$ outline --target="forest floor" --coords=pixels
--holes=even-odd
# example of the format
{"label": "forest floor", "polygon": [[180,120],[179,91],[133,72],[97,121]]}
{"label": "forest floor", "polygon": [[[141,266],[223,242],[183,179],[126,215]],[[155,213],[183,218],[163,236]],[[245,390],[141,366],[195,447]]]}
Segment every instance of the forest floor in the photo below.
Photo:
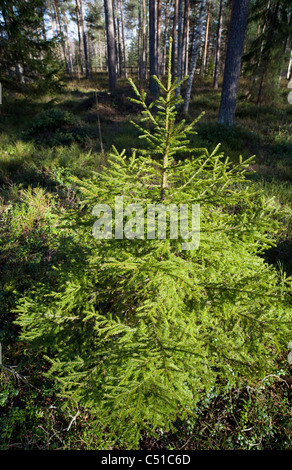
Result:
{"label": "forest floor", "polygon": [[[3,103],[0,107],[0,268],[0,340],[2,344],[4,363],[13,368],[8,381],[6,376],[0,379],[0,448],[10,449],[25,448],[94,448],[94,442],[87,436],[84,425],[73,424],[70,432],[61,431],[67,422],[63,412],[53,407],[53,393],[42,376],[43,362],[38,358],[32,358],[26,348],[17,340],[18,330],[13,321],[15,317],[14,310],[18,298],[36,282],[46,279],[47,273],[58,257],[55,241],[58,236],[58,211],[65,211],[75,205],[78,198],[70,181],[71,176],[86,177],[106,163],[108,153],[112,145],[128,152],[141,144],[137,130],[130,121],[139,121],[141,110],[127,99],[134,94],[126,81],[120,81],[118,90],[113,97],[107,91],[107,78],[100,76],[91,81],[79,80],[67,82],[62,92],[39,97],[10,94],[3,97]],[[282,228],[278,236],[277,245],[266,254],[266,260],[291,275],[292,269],[292,105],[288,103],[288,89],[282,87],[276,102],[258,107],[247,99],[248,91],[243,83],[238,98],[236,126],[231,128],[217,124],[221,90],[214,90],[210,80],[196,77],[188,119],[193,119],[202,113],[206,113],[197,124],[197,134],[191,137],[193,147],[213,150],[220,141],[223,152],[234,162],[241,155],[246,158],[255,155],[249,183],[262,190],[264,195],[281,213]],[[287,387],[291,380],[288,373],[286,382],[267,383],[255,397],[244,391],[238,391],[238,396],[213,397],[202,407],[199,421],[192,425],[193,440],[189,428],[180,429],[180,435],[167,435],[161,442],[143,441],[140,448],[163,448],[167,446],[178,449],[188,441],[189,448],[287,448],[291,442],[291,430],[287,424],[289,418],[289,395]],[[242,434],[239,430],[245,419],[256,428],[256,432]],[[248,418],[243,418],[243,402]],[[42,386],[41,396],[37,390]]]}

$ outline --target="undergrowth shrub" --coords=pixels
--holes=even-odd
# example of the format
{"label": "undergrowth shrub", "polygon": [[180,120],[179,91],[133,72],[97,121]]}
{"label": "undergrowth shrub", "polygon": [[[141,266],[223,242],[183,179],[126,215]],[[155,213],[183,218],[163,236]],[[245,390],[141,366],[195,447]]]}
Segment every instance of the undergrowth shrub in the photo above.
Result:
{"label": "undergrowth shrub", "polygon": [[14,200],[0,206],[0,264],[1,268],[0,287],[0,342],[3,342],[3,348],[7,347],[7,341],[16,334],[16,327],[12,324],[13,316],[12,309],[20,296],[36,282],[46,279],[52,256],[56,247],[55,240],[57,232],[57,218],[55,212],[56,198],[40,187],[24,189],[16,188],[13,193]]}
{"label": "undergrowth shrub", "polygon": [[176,422],[176,431],[169,435],[161,435],[160,444],[164,441],[173,443],[174,448],[185,448],[192,450],[282,450],[291,448],[291,420],[289,383],[284,370],[279,369],[276,375],[268,376],[251,386],[242,384],[239,389],[227,382],[224,388],[212,387],[208,393],[202,395],[201,399],[195,405],[194,415],[185,420]]}
{"label": "undergrowth shrub", "polygon": [[29,124],[27,129],[22,134],[24,140],[30,140],[32,139],[36,142],[52,146],[65,145],[69,145],[75,142],[84,142],[86,135],[86,130],[81,127],[76,117],[68,111],[54,109],[44,110],[35,116]]}
{"label": "undergrowth shrub", "polygon": [[[149,147],[135,150],[130,156],[113,148],[106,168],[83,181],[74,179],[82,198],[81,206],[66,213],[61,226],[71,233],[67,245],[67,263],[57,268],[53,283],[37,283],[17,304],[17,324],[21,329],[20,337],[31,349],[43,353],[51,365],[47,375],[55,381],[59,395],[78,407],[85,406],[94,416],[92,431],[100,437],[100,445],[119,448],[138,448],[141,435],[158,436],[175,428],[177,420],[186,421],[196,414],[196,404],[214,388],[235,387],[242,383],[251,384],[278,370],[277,357],[291,338],[291,281],[266,263],[260,255],[273,243],[278,227],[273,206],[245,179],[251,159],[233,164],[220,152],[219,145],[210,153],[205,149],[191,149],[187,135],[192,133],[195,123],[176,122],[177,105],[181,102],[174,94],[178,84],[171,81],[171,63],[166,86],[156,79],[162,94],[150,107],[146,103],[146,94],[132,85],[137,96],[134,102],[142,106],[144,119],[152,124],[145,129],[135,124]],[[170,237],[169,228],[166,236],[147,239],[145,226],[141,237],[136,216],[141,207],[145,217],[148,204],[200,205],[200,245],[183,250],[183,232],[176,238]],[[113,219],[113,230],[122,222],[128,230],[129,238],[115,239],[105,218],[101,217],[91,236],[96,204],[105,203],[117,218],[116,196],[123,196],[124,205],[131,205],[132,212],[124,211],[122,220]],[[176,159],[177,154],[185,156],[180,160]]]}

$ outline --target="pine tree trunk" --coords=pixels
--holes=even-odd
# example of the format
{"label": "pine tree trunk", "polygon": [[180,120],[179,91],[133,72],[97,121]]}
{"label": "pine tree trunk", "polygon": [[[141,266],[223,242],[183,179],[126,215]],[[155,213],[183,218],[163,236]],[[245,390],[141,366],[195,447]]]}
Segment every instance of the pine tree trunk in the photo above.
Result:
{"label": "pine tree trunk", "polygon": [[161,72],[160,74],[161,68],[161,0],[157,0],[157,74],[160,79]]}
{"label": "pine tree trunk", "polygon": [[115,90],[117,85],[117,76],[116,71],[117,61],[116,52],[115,33],[114,22],[113,1],[111,0],[104,0],[104,5],[106,25],[107,41],[107,58],[108,68],[109,84],[109,88],[111,92]]}
{"label": "pine tree trunk", "polygon": [[192,87],[194,75],[197,63],[198,56],[200,45],[200,40],[202,36],[203,26],[203,22],[205,11],[206,4],[206,0],[201,0],[197,22],[194,33],[192,51],[192,55],[190,68],[189,75],[187,82],[185,97],[184,101],[183,110],[184,114],[188,113],[190,98]]}
{"label": "pine tree trunk", "polygon": [[116,52],[116,66],[117,76],[120,76],[121,72],[120,71],[120,43],[119,34],[118,19],[116,13],[116,0],[112,0],[113,19],[114,27],[115,48]]}
{"label": "pine tree trunk", "polygon": [[157,75],[157,17],[156,0],[149,0],[149,56],[150,74],[150,78],[149,89],[152,95],[158,95],[158,87],[156,83],[153,79],[153,75]]}
{"label": "pine tree trunk", "polygon": [[[55,36],[59,37],[59,30],[58,23],[56,20],[56,16],[53,4],[53,2],[50,2],[49,7],[50,7],[50,11],[51,25],[52,31]],[[63,54],[60,49],[59,45],[57,48],[57,53],[59,61],[60,60],[62,60],[62,56]]]}
{"label": "pine tree trunk", "polygon": [[190,4],[190,0],[185,0],[184,15],[183,36],[183,56],[182,60],[183,64],[183,73],[184,75],[188,75],[189,50],[189,24]]}
{"label": "pine tree trunk", "polygon": [[172,50],[172,58],[171,62],[172,66],[172,77],[173,81],[174,81],[176,74],[176,68],[177,44],[177,31],[178,11],[178,0],[174,0],[174,16],[173,20],[172,37],[173,41]]}
{"label": "pine tree trunk", "polygon": [[164,32],[164,36],[163,55],[163,74],[164,76],[166,72],[167,54],[167,47],[168,29],[168,24],[169,6],[169,0],[167,0],[165,6],[165,17]]}
{"label": "pine tree trunk", "polygon": [[142,65],[143,63],[142,71],[143,71],[142,75],[142,79],[146,79],[147,71],[147,44],[146,23],[146,0],[142,0]]}
{"label": "pine tree trunk", "polygon": [[[263,65],[262,74],[259,87],[257,101],[257,106],[259,106],[261,102],[267,71],[268,65],[270,59],[269,55],[264,54],[263,61]],[[274,36],[275,30],[275,26],[277,19],[279,9],[280,5],[280,0],[278,0],[275,6],[274,10],[269,27],[269,31],[267,39],[267,44],[271,44]]]}
{"label": "pine tree trunk", "polygon": [[211,0],[209,0],[208,7],[207,18],[205,35],[204,48],[202,60],[202,64],[201,69],[202,74],[206,73],[205,72],[207,59],[207,53],[209,34],[210,16],[211,4]]}
{"label": "pine tree trunk", "polygon": [[100,68],[102,72],[103,70],[102,55],[102,51],[101,42],[100,33],[98,33],[98,44],[99,56]]}
{"label": "pine tree trunk", "polygon": [[[259,57],[257,63],[256,70],[253,78],[249,96],[251,96],[254,89],[258,80],[261,67],[263,53],[264,47],[264,39],[262,39],[259,53]],[[267,23],[264,18],[264,22],[262,27],[262,21],[260,20],[258,25],[257,34],[259,36],[263,36],[264,35],[267,24]],[[270,7],[270,0],[269,0],[267,6],[267,11]]]}
{"label": "pine tree trunk", "polygon": [[79,0],[80,4],[80,18],[81,28],[83,39],[84,54],[85,64],[86,73],[86,77],[88,80],[90,76],[89,67],[89,63],[88,52],[87,39],[85,29],[84,11],[83,4],[83,0]]}
{"label": "pine tree trunk", "polygon": [[227,123],[230,126],[234,125],[237,93],[241,67],[241,63],[244,46],[244,42],[248,16],[250,0],[233,0],[229,30],[224,75],[218,123]]}
{"label": "pine tree trunk", "polygon": [[55,18],[57,33],[62,42],[62,45],[63,57],[67,73],[70,74],[70,69],[67,56],[66,47],[64,41],[61,24],[60,18],[59,5],[57,4],[57,0],[52,0],[52,2]]}
{"label": "pine tree trunk", "polygon": [[138,48],[138,80],[141,80],[142,76],[142,15],[141,0],[138,0],[138,36],[137,34],[138,45],[137,50]]}
{"label": "pine tree trunk", "polygon": [[285,42],[283,49],[283,55],[281,61],[280,67],[279,69],[279,73],[278,88],[280,88],[283,74],[283,68],[284,62],[289,51],[288,46],[290,42],[291,38],[292,24],[292,13],[291,13],[289,21],[289,32],[288,32],[286,37]]}
{"label": "pine tree trunk", "polygon": [[[178,51],[177,56],[177,79],[179,82],[182,78],[183,72],[183,65],[182,61],[183,57],[183,0],[179,0],[178,9],[178,27],[177,48]],[[179,86],[176,90],[176,96],[180,95],[180,88]]]}
{"label": "pine tree trunk", "polygon": [[[149,61],[149,47],[145,47],[145,79],[147,79],[149,75],[148,72],[149,68],[150,70]],[[149,20],[146,24],[146,37],[145,35],[146,41],[146,45],[150,44],[149,43]]]}
{"label": "pine tree trunk", "polygon": [[75,7],[77,24],[78,38],[78,45],[80,61],[80,69],[82,76],[84,72],[84,65],[82,49],[82,42],[81,33],[80,20],[79,1],[80,0],[76,0],[76,9]]}
{"label": "pine tree trunk", "polygon": [[61,35],[60,25],[59,18],[58,9],[57,5],[56,0],[52,0],[52,5],[54,13],[56,29],[58,37],[59,36]]}
{"label": "pine tree trunk", "polygon": [[122,77],[123,73],[123,61],[122,48],[121,41],[120,26],[120,22],[119,13],[117,10],[116,20],[116,24],[117,42],[117,48],[118,68],[118,76],[121,77]]}
{"label": "pine tree trunk", "polygon": [[217,34],[216,48],[215,57],[214,81],[213,84],[214,88],[218,90],[218,83],[220,66],[221,50],[222,31],[223,15],[223,6],[224,0],[220,0],[219,13],[218,23]]}
{"label": "pine tree trunk", "polygon": [[123,64],[124,74],[127,79],[127,70],[126,65],[127,67],[126,58],[126,50],[125,39],[124,24],[123,5],[123,0],[119,0],[120,6],[121,27],[122,33],[123,52]]}
{"label": "pine tree trunk", "polygon": [[73,66],[72,57],[70,47],[69,37],[68,26],[68,22],[67,17],[64,22],[65,31],[66,35],[66,41],[65,46],[67,50],[67,56],[68,60],[69,72],[70,76],[72,76]]}

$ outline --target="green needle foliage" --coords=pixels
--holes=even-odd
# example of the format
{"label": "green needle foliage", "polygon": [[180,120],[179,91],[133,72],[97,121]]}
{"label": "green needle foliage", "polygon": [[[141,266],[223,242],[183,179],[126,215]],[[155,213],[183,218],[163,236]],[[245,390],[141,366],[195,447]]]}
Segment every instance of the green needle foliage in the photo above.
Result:
{"label": "green needle foliage", "polygon": [[[19,303],[17,323],[21,326],[21,339],[45,354],[51,365],[48,374],[55,379],[62,397],[92,410],[103,444],[137,448],[142,431],[152,435],[170,430],[177,419],[183,420],[192,414],[197,401],[214,386],[235,385],[245,382],[252,383],[277,369],[278,352],[286,348],[291,335],[291,282],[266,263],[260,254],[273,243],[273,235],[277,228],[272,205],[251,187],[246,177],[251,160],[233,164],[220,153],[219,146],[211,153],[204,149],[191,149],[187,136],[194,131],[194,123],[176,122],[179,99],[174,94],[179,84],[171,82],[171,66],[169,62],[168,82],[165,86],[156,78],[162,94],[151,106],[146,106],[146,94],[133,86],[147,123],[140,136],[148,143],[128,156],[113,149],[105,169],[85,181],[75,180],[82,195],[82,206],[66,215],[62,227],[70,234],[62,248],[67,250],[67,263],[58,267],[51,286],[39,285]],[[124,205],[141,204],[146,218],[146,207],[150,204],[199,204],[201,223],[200,245],[195,249],[183,251],[181,234],[177,239],[170,238],[170,227],[165,238],[146,239],[146,223],[143,237],[132,231],[132,238],[115,239],[115,196],[123,196]],[[111,206],[113,216],[112,238],[97,239],[92,236],[92,227],[97,218],[92,215],[94,206],[101,203]],[[125,211],[122,223],[135,225],[130,214]]]}

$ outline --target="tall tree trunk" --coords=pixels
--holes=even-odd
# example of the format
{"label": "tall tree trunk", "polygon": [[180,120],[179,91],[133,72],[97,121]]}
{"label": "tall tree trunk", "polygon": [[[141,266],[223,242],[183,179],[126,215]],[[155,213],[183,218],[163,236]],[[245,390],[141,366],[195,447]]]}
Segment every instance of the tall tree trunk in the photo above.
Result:
{"label": "tall tree trunk", "polygon": [[146,33],[146,0],[139,0],[138,5],[139,24],[138,45],[138,58],[139,72],[139,76],[140,80],[144,80],[146,77],[146,50],[147,46]]}
{"label": "tall tree trunk", "polygon": [[[264,55],[263,60],[263,68],[258,92],[257,103],[258,107],[260,105],[264,86],[266,77],[268,64],[269,60],[269,55]],[[280,0],[278,0],[275,6],[274,10],[269,27],[269,32],[267,38],[267,44],[273,43],[272,42],[274,36],[276,22],[280,5]]]}
{"label": "tall tree trunk", "polygon": [[[252,82],[252,84],[250,88],[249,96],[251,96],[254,89],[258,80],[262,62],[262,59],[264,47],[264,38],[262,38],[259,56],[256,67],[256,69]],[[264,18],[263,26],[262,23],[262,18],[259,22],[257,32],[258,37],[263,36],[264,35],[267,24],[266,18]],[[267,10],[269,10],[270,6],[271,0],[269,0],[267,4]]]}
{"label": "tall tree trunk", "polygon": [[107,43],[107,58],[108,68],[109,84],[109,88],[111,92],[116,89],[117,81],[116,67],[117,65],[116,49],[115,36],[114,19],[113,4],[113,0],[104,0],[105,19],[106,23]]}
{"label": "tall tree trunk", "polygon": [[117,76],[121,76],[120,65],[120,44],[119,31],[117,14],[116,9],[116,0],[112,0],[113,19],[114,25],[114,36],[115,40],[116,58],[116,66]]}
{"label": "tall tree trunk", "polygon": [[201,72],[204,74],[205,73],[207,58],[208,43],[209,35],[210,16],[211,4],[211,0],[209,0],[208,7],[207,15],[206,28],[205,35],[204,48],[202,60]]}
{"label": "tall tree trunk", "polygon": [[[49,4],[49,13],[51,20],[51,26],[53,35],[59,38],[60,35],[58,22],[56,18],[56,12],[52,0]],[[62,58],[64,61],[64,55],[58,43],[57,51],[58,59],[62,61]]]}
{"label": "tall tree trunk", "polygon": [[250,0],[233,0],[228,37],[228,41],[225,65],[223,84],[218,122],[227,124],[230,126],[234,125],[237,93],[240,74],[242,57],[244,46],[245,35],[249,10]]}
{"label": "tall tree trunk", "polygon": [[67,49],[67,54],[69,69],[69,74],[72,75],[73,67],[73,65],[71,51],[69,38],[68,25],[67,17],[64,22],[64,24],[66,35],[66,41],[65,46]]}
{"label": "tall tree trunk", "polygon": [[84,72],[84,64],[82,48],[81,28],[80,25],[80,13],[79,0],[76,0],[76,5],[75,9],[76,13],[77,29],[78,33],[78,46],[80,61],[80,69],[82,76]]}
{"label": "tall tree trunk", "polygon": [[99,56],[100,68],[102,72],[103,70],[102,55],[102,51],[101,42],[100,33],[98,33],[98,46]]}
{"label": "tall tree trunk", "polygon": [[158,95],[158,87],[157,83],[152,79],[153,75],[157,75],[157,17],[156,0],[149,0],[149,56],[150,74],[150,78],[149,89],[152,95]]}
{"label": "tall tree trunk", "polygon": [[172,57],[171,61],[172,67],[172,79],[174,80],[176,76],[176,66],[177,46],[177,31],[178,11],[178,0],[174,0],[174,16],[173,20],[172,37],[173,41],[172,50]]}
{"label": "tall tree trunk", "polygon": [[200,45],[200,40],[202,36],[203,25],[203,21],[205,13],[206,1],[208,0],[201,0],[200,3],[199,12],[196,26],[194,32],[192,51],[192,55],[190,68],[189,75],[187,82],[184,103],[183,107],[183,111],[186,115],[188,113],[190,98],[192,87],[194,75],[197,63],[198,56]]}
{"label": "tall tree trunk", "polygon": [[118,9],[117,7],[116,21],[116,25],[117,41],[117,48],[118,68],[118,76],[121,77],[122,77],[123,73],[123,60],[122,49],[121,40],[120,25],[120,21]]}
{"label": "tall tree trunk", "polygon": [[142,15],[141,0],[138,0],[138,33],[137,37],[138,41],[138,79],[141,80],[142,76]]}
{"label": "tall tree trunk", "polygon": [[283,65],[286,58],[286,56],[289,50],[288,47],[289,44],[291,39],[292,23],[292,13],[290,14],[289,25],[289,31],[286,37],[285,42],[283,49],[283,55],[280,66],[279,75],[278,86],[280,89],[281,83],[283,72]]}
{"label": "tall tree trunk", "polygon": [[79,0],[80,2],[80,15],[81,29],[83,38],[84,54],[85,63],[86,75],[87,80],[90,76],[89,67],[89,63],[88,50],[86,33],[85,28],[84,10],[83,5],[83,0]]}
{"label": "tall tree trunk", "polygon": [[52,4],[55,17],[55,21],[57,33],[61,41],[64,61],[67,73],[70,74],[70,69],[68,60],[67,55],[66,47],[63,36],[61,22],[60,17],[59,6],[57,2],[57,0],[52,0]]}
{"label": "tall tree trunk", "polygon": [[147,71],[147,43],[146,22],[146,0],[142,0],[142,79],[146,79]]}
{"label": "tall tree trunk", "polygon": [[164,36],[163,55],[163,74],[164,76],[166,72],[166,68],[167,58],[166,60],[167,54],[167,46],[168,28],[168,24],[169,6],[169,0],[167,0],[165,6],[165,17],[164,32]]}
{"label": "tall tree trunk", "polygon": [[56,29],[58,37],[59,36],[61,36],[61,34],[59,18],[58,8],[56,0],[52,0],[52,4],[54,13]]}
{"label": "tall tree trunk", "polygon": [[56,26],[54,22],[54,14],[52,8],[52,4],[50,4],[49,11],[49,15],[51,19],[51,26],[53,35],[57,35],[57,31]]}
{"label": "tall tree trunk", "polygon": [[[149,68],[150,70],[149,59],[149,47],[145,47],[145,79],[147,79],[149,74],[148,73]],[[146,37],[145,35],[146,41],[146,45],[150,44],[149,43],[149,22],[150,21],[146,22]]]}
{"label": "tall tree trunk", "polygon": [[189,24],[190,4],[190,0],[185,0],[184,15],[183,36],[183,56],[182,60],[183,64],[183,73],[184,75],[188,75],[189,50]]}
{"label": "tall tree trunk", "polygon": [[120,8],[121,26],[122,34],[123,52],[123,64],[124,74],[127,79],[127,71],[126,64],[127,66],[126,59],[126,52],[125,37],[124,24],[123,5],[123,0],[119,0]]}
{"label": "tall tree trunk", "polygon": [[157,74],[159,78],[161,74],[161,0],[157,0]]}
{"label": "tall tree trunk", "polygon": [[223,6],[224,0],[220,0],[219,13],[217,32],[216,48],[215,57],[215,58],[214,80],[213,85],[215,89],[218,89],[218,83],[220,66],[221,50],[222,31],[223,15]]}
{"label": "tall tree trunk", "polygon": [[[183,65],[182,61],[183,55],[183,0],[179,0],[178,9],[178,27],[177,48],[177,80],[180,81],[182,80],[183,70],[182,71]],[[176,96],[180,95],[180,88],[179,86],[176,90]]]}

